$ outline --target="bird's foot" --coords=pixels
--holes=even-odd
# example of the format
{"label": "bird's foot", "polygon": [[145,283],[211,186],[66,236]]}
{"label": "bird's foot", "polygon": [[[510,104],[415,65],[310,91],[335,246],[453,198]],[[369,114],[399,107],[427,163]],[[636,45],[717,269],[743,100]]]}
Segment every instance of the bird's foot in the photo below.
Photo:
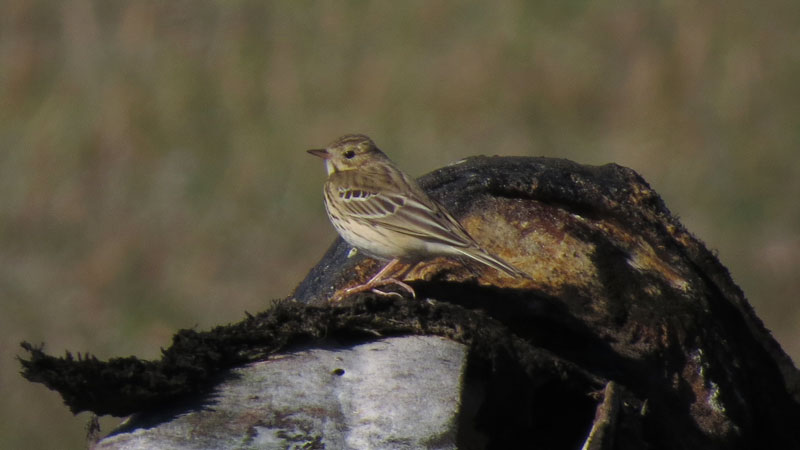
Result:
{"label": "bird's foot", "polygon": [[395,278],[384,278],[386,279],[377,280],[353,287],[338,290],[331,298],[331,302],[335,303],[340,301],[349,296],[362,292],[370,291],[378,295],[385,296],[390,296],[394,295],[402,297],[398,292],[387,292],[377,289],[377,288],[393,284],[398,286],[410,294],[412,298],[416,298],[416,294],[414,290],[411,286],[404,282]]}
{"label": "bird's foot", "polygon": [[404,282],[395,278],[388,278],[376,283],[378,285],[372,288],[371,287],[371,291],[379,295],[387,296],[396,295],[401,295],[396,292],[386,292],[376,289],[376,287],[381,286],[393,284],[400,287],[410,294],[412,298],[416,298],[416,294],[414,290],[411,286]]}

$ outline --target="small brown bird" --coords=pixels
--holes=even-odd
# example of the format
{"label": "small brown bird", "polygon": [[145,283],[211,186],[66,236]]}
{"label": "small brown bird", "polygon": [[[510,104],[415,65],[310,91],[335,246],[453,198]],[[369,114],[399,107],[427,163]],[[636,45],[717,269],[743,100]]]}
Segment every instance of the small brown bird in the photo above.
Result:
{"label": "small brown bird", "polygon": [[[414,180],[401,171],[366,135],[351,134],[341,137],[324,149],[308,150],[309,154],[324,158],[328,177],[324,187],[324,200],[329,219],[343,239],[359,250],[372,257],[390,261],[366,283],[337,293],[334,300],[356,292],[370,290],[383,294],[375,288],[396,283],[415,297],[414,289],[399,279],[421,260],[439,256],[464,257],[477,261],[514,277],[530,278],[527,274],[482,249],[450,213],[441,205],[429,197]],[[395,269],[399,262],[411,263],[399,273]]]}

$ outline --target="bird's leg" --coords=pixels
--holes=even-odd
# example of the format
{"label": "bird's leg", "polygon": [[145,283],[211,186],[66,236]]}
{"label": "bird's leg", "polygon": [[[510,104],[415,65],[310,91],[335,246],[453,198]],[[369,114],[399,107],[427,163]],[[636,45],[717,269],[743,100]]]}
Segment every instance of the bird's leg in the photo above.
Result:
{"label": "bird's leg", "polygon": [[391,274],[394,268],[400,261],[399,259],[395,258],[388,263],[368,281],[364,285],[371,285],[384,279],[387,274]]}
{"label": "bird's leg", "polygon": [[409,272],[413,265],[408,265],[399,271],[394,271],[396,265],[400,263],[399,259],[395,258],[388,263],[366,283],[353,287],[340,290],[335,293],[331,300],[336,302],[346,297],[360,292],[371,291],[377,294],[386,296],[391,295],[398,295],[395,293],[387,293],[376,288],[393,284],[399,286],[408,292],[414,299],[416,295],[412,287],[399,279]]}
{"label": "bird's leg", "polygon": [[[398,271],[392,273],[387,270],[392,266],[396,265],[399,261],[398,259],[394,259],[389,263],[371,279],[365,284],[372,285],[371,291],[377,294],[386,296],[393,295],[398,295],[395,293],[389,293],[376,289],[377,287],[384,286],[391,284],[396,284],[411,294],[412,298],[416,298],[415,292],[411,286],[401,280],[414,266],[414,264],[407,264]],[[387,276],[390,272],[392,276]]]}

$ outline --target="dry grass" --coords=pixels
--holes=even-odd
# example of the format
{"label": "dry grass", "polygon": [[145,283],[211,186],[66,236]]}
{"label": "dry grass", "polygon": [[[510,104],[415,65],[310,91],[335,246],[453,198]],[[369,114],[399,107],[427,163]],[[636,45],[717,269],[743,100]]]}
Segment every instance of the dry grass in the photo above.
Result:
{"label": "dry grass", "polygon": [[129,354],[153,358],[177,328],[218,324],[239,319],[245,310],[257,311],[289,292],[335,236],[321,207],[322,166],[302,152],[348,132],[367,132],[403,167],[418,174],[472,154],[552,155],[595,164],[615,161],[640,171],[689,227],[719,253],[764,320],[795,359],[800,357],[799,305],[800,282],[800,110],[800,2],[668,2],[442,2],[159,2],[4,0],[0,5],[0,350],[0,448],[81,448],[84,417],[72,418],[54,394],[20,379],[15,356],[21,339],[45,342],[49,351],[89,351],[102,357]]}

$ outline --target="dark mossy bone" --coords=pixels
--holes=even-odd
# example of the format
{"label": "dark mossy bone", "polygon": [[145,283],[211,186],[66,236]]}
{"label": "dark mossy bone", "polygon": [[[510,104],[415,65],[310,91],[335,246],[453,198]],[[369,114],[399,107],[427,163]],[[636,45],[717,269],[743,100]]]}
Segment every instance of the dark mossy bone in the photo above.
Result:
{"label": "dark mossy bone", "polygon": [[[800,448],[799,372],[766,330],[720,262],[669,213],[659,196],[634,171],[615,165],[591,167],[556,159],[475,157],[424,176],[420,184],[454,214],[482,246],[531,274],[533,281],[512,279],[488,270],[441,259],[427,262],[409,275],[420,300],[357,296],[339,305],[327,305],[327,299],[337,288],[362,281],[379,268],[379,263],[357,255],[349,258],[350,248],[339,239],[286,302],[267,312],[208,332],[182,331],[160,361],[153,362],[54,358],[36,351],[23,363],[25,376],[59,390],[72,409],[124,415],[142,409],[161,409],[175,400],[203,398],[228,370],[295,349],[363,342],[390,336],[415,334],[443,336],[466,345],[470,354],[462,394],[465,420],[457,437],[499,448],[520,444],[567,448],[579,446],[592,429],[604,431],[597,448]],[[616,394],[605,409],[602,390]],[[592,425],[596,416],[612,426]]]}

